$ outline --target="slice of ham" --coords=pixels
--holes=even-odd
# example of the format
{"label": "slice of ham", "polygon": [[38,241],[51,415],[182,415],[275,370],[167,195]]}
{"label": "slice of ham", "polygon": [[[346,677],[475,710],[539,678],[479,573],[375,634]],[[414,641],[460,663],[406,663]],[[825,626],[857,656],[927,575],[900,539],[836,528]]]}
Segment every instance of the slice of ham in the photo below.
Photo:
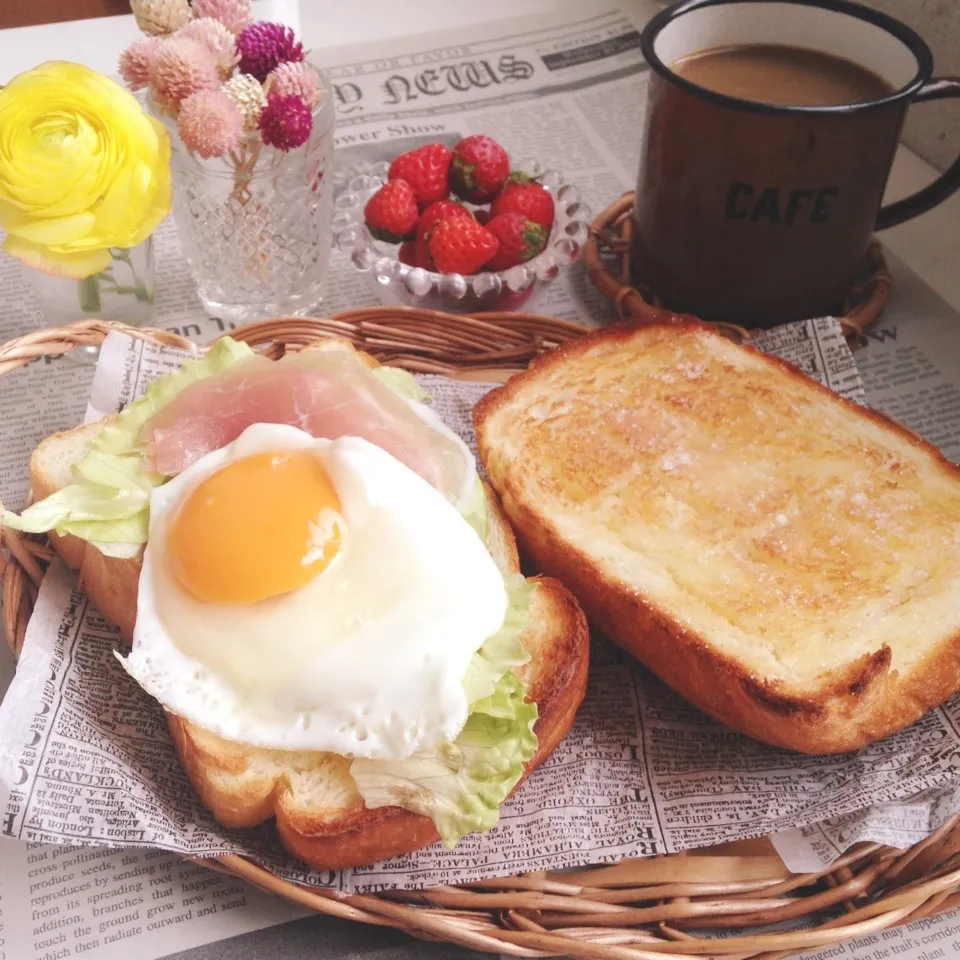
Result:
{"label": "slice of ham", "polygon": [[315,437],[333,440],[345,436],[357,436],[377,445],[425,479],[452,502],[461,507],[471,492],[475,473],[474,459],[466,445],[427,408],[406,400],[376,378],[356,355],[342,351],[309,350],[289,355],[275,362],[259,356],[249,357],[220,374],[193,383],[145,424],[139,437],[154,470],[166,476],[174,476],[208,453],[230,443],[253,423],[275,423],[296,426]]}

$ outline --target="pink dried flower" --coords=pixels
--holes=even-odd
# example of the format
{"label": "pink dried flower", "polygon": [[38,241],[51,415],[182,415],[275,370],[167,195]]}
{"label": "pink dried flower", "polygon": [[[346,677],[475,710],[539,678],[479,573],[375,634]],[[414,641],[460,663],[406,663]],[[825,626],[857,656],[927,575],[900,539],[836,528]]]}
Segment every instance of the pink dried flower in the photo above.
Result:
{"label": "pink dried flower", "polygon": [[284,151],[298,147],[305,143],[309,137],[312,129],[312,114],[310,109],[301,98],[295,95],[286,95],[270,94],[260,116],[259,126],[264,143]]}
{"label": "pink dried flower", "polygon": [[196,18],[212,18],[217,20],[233,33],[237,34],[250,23],[252,15],[250,0],[193,0],[193,13]]}
{"label": "pink dried flower", "polygon": [[191,21],[177,31],[175,38],[186,38],[200,43],[212,54],[220,76],[227,79],[239,59],[234,35],[220,22],[211,18],[199,18]]}
{"label": "pink dried flower", "polygon": [[216,89],[219,85],[219,78],[213,56],[202,44],[187,38],[171,38],[162,42],[152,62],[150,73],[150,83],[154,97],[162,107],[174,106],[193,94],[202,90]]}
{"label": "pink dried flower", "polygon": [[145,88],[149,82],[151,66],[161,43],[161,38],[154,36],[144,36],[137,40],[129,47],[121,53],[118,63],[119,72],[131,91],[136,91]]}
{"label": "pink dried flower", "polygon": [[242,114],[234,101],[221,90],[202,90],[186,98],[181,104],[177,121],[178,131],[185,146],[191,151],[206,159],[222,156],[235,148],[240,142],[244,134],[244,122]]}
{"label": "pink dried flower", "polygon": [[285,96],[295,95],[301,98],[311,110],[319,103],[321,96],[321,87],[319,75],[314,67],[305,61],[280,63],[267,78],[267,92]]}
{"label": "pink dried flower", "polygon": [[237,38],[237,44],[240,55],[240,71],[254,76],[263,83],[273,70],[282,62],[302,61],[304,55],[302,44],[297,41],[293,29],[282,24],[259,21],[244,28]]}

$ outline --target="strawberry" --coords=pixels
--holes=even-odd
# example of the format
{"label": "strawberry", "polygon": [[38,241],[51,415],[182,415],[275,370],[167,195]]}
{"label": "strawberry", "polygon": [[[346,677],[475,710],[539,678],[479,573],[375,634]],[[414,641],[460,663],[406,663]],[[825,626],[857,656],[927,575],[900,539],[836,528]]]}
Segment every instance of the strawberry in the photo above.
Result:
{"label": "strawberry", "polygon": [[490,208],[482,207],[473,211],[475,219],[485,227],[491,218]]}
{"label": "strawberry", "polygon": [[410,240],[405,240],[400,245],[397,255],[397,259],[402,263],[411,266],[417,266],[416,255],[416,250],[414,241]]}
{"label": "strawberry", "polygon": [[499,240],[500,246],[496,254],[487,264],[488,269],[497,271],[508,269],[528,260],[542,252],[546,241],[546,232],[540,224],[528,219],[521,213],[504,213],[491,218],[486,228],[491,233]]}
{"label": "strawberry", "polygon": [[402,179],[409,183],[413,189],[420,210],[432,203],[446,198],[449,193],[449,177],[452,155],[450,149],[442,143],[432,143],[397,156],[391,163],[388,174],[388,180]]}
{"label": "strawberry", "polygon": [[438,222],[453,216],[459,216],[473,218],[473,213],[466,207],[457,201],[449,200],[442,200],[431,204],[423,210],[418,223],[418,233],[429,232]]}
{"label": "strawberry", "polygon": [[478,272],[498,251],[499,241],[494,235],[471,217],[454,216],[440,221],[432,231],[428,244],[429,251],[438,271],[442,273],[458,273],[468,275]]}
{"label": "strawberry", "polygon": [[550,192],[522,172],[515,172],[510,174],[502,191],[491,204],[491,212],[495,216],[507,213],[520,213],[528,219],[541,224],[548,233],[554,221],[554,202]]}
{"label": "strawberry", "polygon": [[463,200],[478,204],[488,201],[500,191],[509,173],[509,158],[503,147],[490,137],[483,135],[475,135],[464,138],[454,147],[450,173],[450,186],[454,193]]}
{"label": "strawberry", "polygon": [[418,220],[419,213],[413,189],[406,181],[400,179],[387,182],[372,196],[365,206],[364,213],[365,222],[375,238],[390,243],[395,243],[413,236]]}
{"label": "strawberry", "polygon": [[458,201],[442,200],[430,204],[421,214],[416,233],[414,258],[417,265],[431,271],[435,269],[429,250],[428,243],[433,229],[440,221],[452,217],[461,217],[472,218],[472,213]]}

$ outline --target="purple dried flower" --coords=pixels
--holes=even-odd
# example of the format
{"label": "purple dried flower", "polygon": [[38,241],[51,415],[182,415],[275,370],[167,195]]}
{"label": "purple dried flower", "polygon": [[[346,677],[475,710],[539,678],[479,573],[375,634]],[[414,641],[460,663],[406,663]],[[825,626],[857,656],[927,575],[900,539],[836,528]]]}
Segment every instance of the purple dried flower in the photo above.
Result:
{"label": "purple dried flower", "polygon": [[270,94],[260,116],[259,126],[264,143],[284,151],[299,147],[307,141],[312,131],[312,115],[310,110],[299,96]]}
{"label": "purple dried flower", "polygon": [[283,24],[258,21],[244,28],[237,37],[237,45],[240,55],[239,72],[254,75],[262,84],[279,63],[301,61],[304,56],[302,44],[297,40],[293,30]]}

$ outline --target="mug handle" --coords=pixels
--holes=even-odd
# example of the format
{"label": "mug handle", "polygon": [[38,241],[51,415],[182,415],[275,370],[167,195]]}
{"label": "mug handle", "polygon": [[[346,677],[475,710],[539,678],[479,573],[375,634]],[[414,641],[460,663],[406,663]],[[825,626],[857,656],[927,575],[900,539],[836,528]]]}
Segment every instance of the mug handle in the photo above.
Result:
{"label": "mug handle", "polygon": [[[875,226],[875,230],[883,230],[900,224],[931,209],[946,199],[960,188],[960,157],[942,174],[930,184],[912,195],[882,207],[878,213]],[[913,103],[960,97],[960,78],[943,77],[931,80],[920,89],[913,99]]]}

